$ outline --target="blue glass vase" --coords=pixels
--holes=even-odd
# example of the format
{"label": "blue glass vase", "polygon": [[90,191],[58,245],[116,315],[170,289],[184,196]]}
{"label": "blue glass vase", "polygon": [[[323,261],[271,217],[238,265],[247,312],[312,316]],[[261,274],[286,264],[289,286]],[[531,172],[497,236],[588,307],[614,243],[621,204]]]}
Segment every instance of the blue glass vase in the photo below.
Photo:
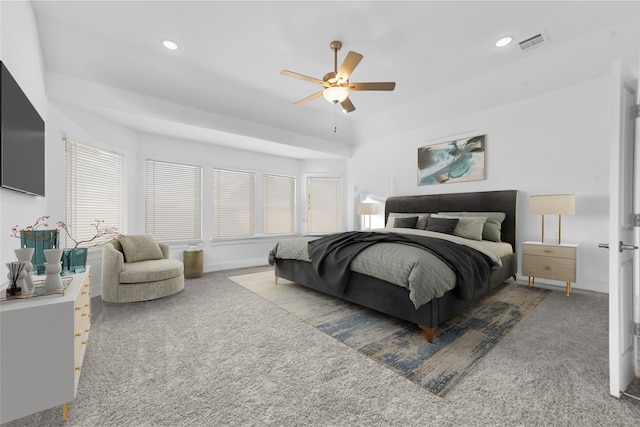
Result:
{"label": "blue glass vase", "polygon": [[52,230],[35,230],[21,231],[20,234],[21,248],[34,248],[32,260],[34,274],[41,275],[45,273],[45,267],[46,259],[44,253],[44,249],[53,249],[58,248],[59,233],[57,229]]}
{"label": "blue glass vase", "polygon": [[68,275],[82,272],[86,271],[87,248],[64,248],[62,256],[62,270],[61,275]]}

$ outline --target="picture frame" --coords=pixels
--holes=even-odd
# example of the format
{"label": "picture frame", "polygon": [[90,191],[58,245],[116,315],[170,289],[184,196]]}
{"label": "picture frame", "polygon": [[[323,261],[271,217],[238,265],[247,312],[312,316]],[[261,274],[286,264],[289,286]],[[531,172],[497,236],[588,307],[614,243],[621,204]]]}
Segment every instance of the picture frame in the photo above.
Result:
{"label": "picture frame", "polygon": [[481,180],[485,180],[485,146],[486,134],[471,137],[439,143],[418,148],[417,158],[418,162],[417,183],[420,186]]}

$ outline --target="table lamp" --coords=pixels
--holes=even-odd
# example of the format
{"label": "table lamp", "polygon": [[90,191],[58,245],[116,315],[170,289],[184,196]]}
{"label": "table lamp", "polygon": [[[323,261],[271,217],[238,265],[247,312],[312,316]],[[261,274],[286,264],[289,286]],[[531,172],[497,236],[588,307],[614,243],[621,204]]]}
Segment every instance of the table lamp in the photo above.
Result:
{"label": "table lamp", "polygon": [[542,242],[544,242],[544,215],[558,215],[558,244],[561,244],[561,215],[575,215],[575,195],[571,194],[557,194],[555,195],[544,195],[530,196],[530,213],[536,215],[542,215]]}
{"label": "table lamp", "polygon": [[[377,215],[377,203],[359,203],[357,207],[357,211],[358,215],[365,215],[365,228],[371,230],[371,215]],[[369,225],[370,226],[366,227],[366,216],[369,220]]]}

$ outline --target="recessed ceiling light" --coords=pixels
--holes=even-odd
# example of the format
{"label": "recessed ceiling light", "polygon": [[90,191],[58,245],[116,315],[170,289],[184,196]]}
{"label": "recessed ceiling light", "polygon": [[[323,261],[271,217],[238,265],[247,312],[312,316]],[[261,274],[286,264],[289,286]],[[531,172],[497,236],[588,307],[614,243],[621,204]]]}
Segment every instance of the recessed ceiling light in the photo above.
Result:
{"label": "recessed ceiling light", "polygon": [[165,47],[170,50],[176,50],[178,49],[178,45],[174,42],[170,40],[164,40],[162,43],[164,47]]}
{"label": "recessed ceiling light", "polygon": [[512,39],[513,41],[512,37],[504,37],[500,39],[495,43],[495,46],[499,47],[503,47],[506,46],[511,43]]}

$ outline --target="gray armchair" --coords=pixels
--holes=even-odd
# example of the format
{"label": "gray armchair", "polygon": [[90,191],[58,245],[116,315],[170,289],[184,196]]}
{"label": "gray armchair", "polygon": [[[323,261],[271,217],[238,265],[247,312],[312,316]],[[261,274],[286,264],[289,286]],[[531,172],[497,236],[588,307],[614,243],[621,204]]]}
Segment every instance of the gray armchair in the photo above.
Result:
{"label": "gray armchair", "polygon": [[181,291],[184,287],[184,267],[181,261],[169,258],[169,245],[157,242],[151,235],[124,235],[104,245],[102,260],[102,271],[101,275],[102,299],[108,302],[130,302],[151,300],[164,297]]}

